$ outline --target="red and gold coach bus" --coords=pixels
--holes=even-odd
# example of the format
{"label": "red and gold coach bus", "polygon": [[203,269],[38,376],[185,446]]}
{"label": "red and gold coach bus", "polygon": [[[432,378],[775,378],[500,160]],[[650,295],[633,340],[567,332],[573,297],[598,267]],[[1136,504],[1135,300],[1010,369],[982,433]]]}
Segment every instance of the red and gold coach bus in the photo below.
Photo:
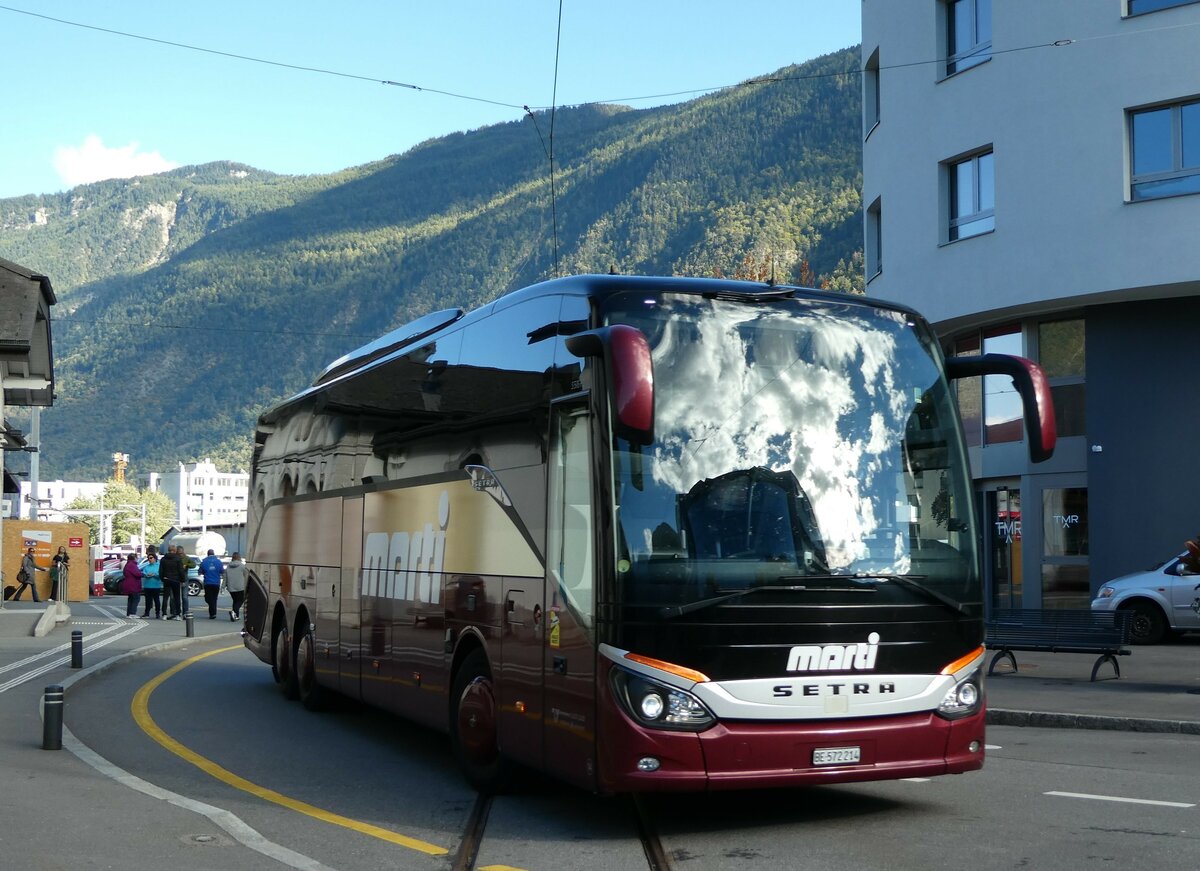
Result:
{"label": "red and gold coach bus", "polygon": [[466,777],[480,789],[496,789],[516,762],[600,792],[714,789],[830,783],[960,773],[984,762],[983,609],[976,515],[964,443],[948,377],[1008,373],[1023,398],[1030,451],[1041,460],[1053,449],[1054,425],[1046,381],[1034,363],[1013,357],[944,358],[930,329],[915,312],[885,302],[799,288],[706,279],[581,276],[553,280],[506,295],[470,314],[455,309],[430,314],[332,363],[310,388],[261,415],[257,429],[249,527],[251,555],[244,638],[290,696],[313,708],[332,690],[447,732]]}

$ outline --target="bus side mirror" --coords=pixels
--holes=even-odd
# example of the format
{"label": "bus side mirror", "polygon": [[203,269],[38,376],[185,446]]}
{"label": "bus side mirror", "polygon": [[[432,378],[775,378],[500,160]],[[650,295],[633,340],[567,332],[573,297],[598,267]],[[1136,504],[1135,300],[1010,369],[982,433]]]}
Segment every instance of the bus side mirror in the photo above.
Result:
{"label": "bus side mirror", "polygon": [[579,357],[599,358],[606,361],[611,379],[614,429],[617,435],[635,444],[648,445],[653,439],[654,401],[653,366],[647,339],[641,331],[631,326],[619,324],[575,334],[567,338],[565,344],[569,351]]}
{"label": "bus side mirror", "polygon": [[1039,365],[1023,357],[999,354],[987,354],[982,356],[952,357],[946,360],[946,375],[952,379],[985,375],[1009,375],[1021,399],[1031,461],[1042,462],[1052,457],[1056,442],[1056,424],[1050,388],[1044,372]]}

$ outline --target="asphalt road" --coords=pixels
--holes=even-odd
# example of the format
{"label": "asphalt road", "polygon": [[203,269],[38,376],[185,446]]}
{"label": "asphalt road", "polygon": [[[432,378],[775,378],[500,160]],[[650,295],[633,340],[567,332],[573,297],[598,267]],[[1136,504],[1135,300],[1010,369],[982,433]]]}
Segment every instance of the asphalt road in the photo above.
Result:
{"label": "asphalt road", "polygon": [[[199,869],[437,869],[466,867],[463,851],[482,806],[487,813],[472,867],[493,870],[645,869],[650,866],[630,799],[595,797],[531,774],[511,793],[483,806],[456,771],[444,736],[349,702],[315,714],[281,697],[268,668],[244,650],[228,622],[200,620],[209,637],[177,640],[153,652],[127,658],[69,687],[65,715],[71,752],[48,753],[5,735],[0,782],[6,804],[37,796],[38,808],[14,807],[0,836],[4,867],[40,868]],[[1200,736],[992,726],[985,769],[958,777],[807,789],[645,798],[643,823],[661,848],[661,869],[877,869],[1146,868],[1195,871],[1200,850]],[[0,695],[4,722],[19,731],[36,724],[36,693],[27,685]]]}

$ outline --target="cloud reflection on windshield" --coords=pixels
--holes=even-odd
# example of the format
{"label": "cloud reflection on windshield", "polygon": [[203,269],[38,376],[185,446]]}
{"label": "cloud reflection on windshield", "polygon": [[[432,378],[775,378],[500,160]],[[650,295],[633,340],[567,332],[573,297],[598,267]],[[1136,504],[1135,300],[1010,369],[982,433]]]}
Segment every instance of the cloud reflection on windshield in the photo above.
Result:
{"label": "cloud reflection on windshield", "polygon": [[[656,315],[669,318],[653,351],[657,436],[650,468],[655,481],[682,495],[698,482],[736,470],[763,466],[775,471],[792,470],[813,505],[831,570],[844,569],[867,556],[867,539],[875,536],[886,519],[877,515],[886,498],[894,501],[895,473],[901,467],[898,451],[916,397],[897,386],[898,336],[911,343],[902,314],[885,310],[815,309],[797,319],[795,308],[785,311],[716,304],[703,313],[690,310],[711,304],[690,300],[661,300]],[[894,556],[905,561],[907,548],[896,525],[887,524],[895,538]]]}

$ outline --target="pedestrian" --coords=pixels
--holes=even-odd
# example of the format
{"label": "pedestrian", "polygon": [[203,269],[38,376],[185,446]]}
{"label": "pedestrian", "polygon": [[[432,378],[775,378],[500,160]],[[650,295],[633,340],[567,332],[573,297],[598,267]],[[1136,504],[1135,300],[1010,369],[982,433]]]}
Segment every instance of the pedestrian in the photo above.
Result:
{"label": "pedestrian", "polygon": [[247,575],[247,569],[245,563],[241,561],[240,552],[234,552],[230,562],[225,568],[225,581],[232,600],[230,615],[231,622],[240,619],[240,613],[245,595]]}
{"label": "pedestrian", "polygon": [[121,585],[121,591],[127,595],[127,617],[131,619],[138,618],[138,606],[141,598],[143,573],[137,563],[135,554],[131,552],[127,557],[123,570],[123,575]]}
{"label": "pedestrian", "polygon": [[51,601],[64,600],[68,598],[68,591],[67,587],[69,556],[65,547],[60,546],[52,560],[53,564],[50,570],[50,576],[52,583],[52,588],[50,597]]}
{"label": "pedestrian", "polygon": [[17,575],[18,587],[12,597],[13,602],[18,600],[26,587],[30,588],[33,602],[38,603],[40,600],[34,578],[36,572],[40,571],[44,572],[48,570],[37,565],[33,547],[29,547],[22,559],[21,567]]}
{"label": "pedestrian", "polygon": [[217,613],[217,603],[224,567],[222,561],[214,555],[214,549],[209,549],[206,556],[200,563],[199,569],[203,580],[205,600],[208,606],[209,618],[216,619]]}
{"label": "pedestrian", "polygon": [[163,583],[160,576],[160,562],[154,550],[149,550],[146,561],[141,567],[143,572],[142,585],[144,594],[146,599],[143,619],[149,619],[151,610],[154,610],[156,619],[162,619],[163,615],[162,600]]}
{"label": "pedestrian", "polygon": [[163,587],[164,605],[170,607],[163,610],[169,610],[168,620],[179,620],[181,612],[181,590],[183,593],[183,602],[186,603],[186,591],[182,591],[182,586],[186,579],[186,575],[182,561],[174,548],[168,547],[159,562],[159,574]]}

